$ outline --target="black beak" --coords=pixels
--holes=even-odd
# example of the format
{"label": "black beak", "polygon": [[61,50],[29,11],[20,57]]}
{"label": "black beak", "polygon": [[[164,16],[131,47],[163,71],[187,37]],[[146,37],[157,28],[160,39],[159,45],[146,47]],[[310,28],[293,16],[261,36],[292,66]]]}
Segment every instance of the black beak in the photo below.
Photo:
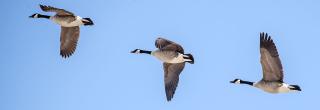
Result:
{"label": "black beak", "polygon": [[34,15],[29,16],[29,18],[33,18],[36,14],[32,14]]}
{"label": "black beak", "polygon": [[240,79],[236,79],[232,81],[230,81],[230,83],[234,83],[238,80]]}

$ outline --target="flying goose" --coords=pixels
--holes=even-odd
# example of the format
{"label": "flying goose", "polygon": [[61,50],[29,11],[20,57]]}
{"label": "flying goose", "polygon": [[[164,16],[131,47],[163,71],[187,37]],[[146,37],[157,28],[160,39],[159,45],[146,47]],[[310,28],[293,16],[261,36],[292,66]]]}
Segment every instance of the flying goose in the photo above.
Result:
{"label": "flying goose", "polygon": [[57,13],[53,16],[44,15],[36,13],[28,17],[33,18],[42,18],[49,19],[60,25],[61,25],[60,43],[60,55],[64,58],[66,58],[72,55],[76,49],[78,39],[79,39],[80,30],[79,26],[82,25],[89,26],[87,25],[92,25],[94,24],[92,20],[89,18],[82,18],[79,16],[74,15],[72,12],[66,11],[66,10],[53,7],[50,6],[40,5],[40,8],[45,12],[53,12]]}
{"label": "flying goose", "polygon": [[266,92],[273,93],[286,93],[292,91],[301,91],[300,87],[297,85],[290,85],[283,82],[283,74],[282,65],[275,45],[273,41],[270,36],[269,37],[267,33],[260,33],[260,46],[261,62],[263,73],[263,78],[259,82],[255,82],[245,81],[240,79],[236,79],[232,81],[230,81],[230,83],[241,84],[245,84],[261,89]]}
{"label": "flying goose", "polygon": [[195,63],[194,62],[193,56],[190,54],[184,54],[184,49],[178,44],[169,40],[163,38],[159,38],[155,41],[155,45],[158,49],[154,51],[152,51],[137,49],[136,49],[130,52],[132,53],[141,54],[148,54],[153,56],[157,58],[161,61],[163,62],[164,76],[165,89],[167,101],[171,101],[174,95],[177,86],[179,81],[179,76],[180,74],[183,70],[185,66],[185,62],[187,62],[191,64]]}

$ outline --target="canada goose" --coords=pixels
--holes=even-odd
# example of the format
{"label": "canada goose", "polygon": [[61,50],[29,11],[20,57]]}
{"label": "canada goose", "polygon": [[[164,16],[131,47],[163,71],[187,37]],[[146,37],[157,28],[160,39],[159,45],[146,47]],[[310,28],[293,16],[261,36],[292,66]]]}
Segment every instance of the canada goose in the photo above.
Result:
{"label": "canada goose", "polygon": [[184,54],[184,49],[178,44],[169,40],[163,38],[159,38],[155,41],[155,45],[158,49],[154,51],[150,51],[138,49],[131,51],[131,53],[142,54],[142,53],[151,55],[157,58],[161,61],[163,62],[164,75],[164,79],[166,95],[167,101],[170,101],[172,99],[179,81],[179,76],[180,74],[183,70],[185,66],[185,62],[187,62],[191,64],[195,63],[194,62],[193,56],[190,54]]}
{"label": "canada goose", "polygon": [[74,52],[76,48],[78,39],[79,39],[80,30],[79,26],[81,25],[85,25],[85,26],[94,24],[92,20],[89,18],[82,18],[79,16],[74,15],[72,12],[66,11],[66,10],[53,7],[50,6],[40,5],[40,8],[45,12],[55,12],[57,13],[53,16],[44,15],[36,13],[28,17],[33,18],[42,18],[49,19],[60,25],[61,25],[60,43],[60,55],[64,58],[66,58],[72,55]]}
{"label": "canada goose", "polygon": [[300,87],[297,85],[290,85],[283,82],[283,74],[282,65],[275,45],[273,41],[270,36],[269,37],[267,33],[260,33],[260,45],[261,63],[263,71],[263,79],[258,82],[253,82],[236,79],[232,81],[230,81],[230,83],[241,84],[245,84],[250,85],[263,90],[270,93],[286,93],[292,91],[301,91]]}

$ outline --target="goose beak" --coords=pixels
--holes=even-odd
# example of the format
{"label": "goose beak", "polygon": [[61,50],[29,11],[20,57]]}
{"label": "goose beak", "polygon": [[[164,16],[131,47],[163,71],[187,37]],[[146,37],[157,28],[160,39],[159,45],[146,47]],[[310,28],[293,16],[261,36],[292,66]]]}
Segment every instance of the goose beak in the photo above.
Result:
{"label": "goose beak", "polygon": [[130,51],[130,53],[136,53],[137,49]]}
{"label": "goose beak", "polygon": [[33,14],[28,17],[30,18],[34,18],[35,15],[36,17],[36,14]]}

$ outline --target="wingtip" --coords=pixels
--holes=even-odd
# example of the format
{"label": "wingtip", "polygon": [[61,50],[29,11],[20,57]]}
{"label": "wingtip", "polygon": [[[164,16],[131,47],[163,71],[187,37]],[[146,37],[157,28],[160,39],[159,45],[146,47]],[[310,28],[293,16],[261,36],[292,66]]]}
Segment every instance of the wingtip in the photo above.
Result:
{"label": "wingtip", "polygon": [[69,56],[62,54],[59,55],[64,59],[67,59]]}
{"label": "wingtip", "polygon": [[45,10],[43,9],[47,6],[40,4],[39,5],[42,11],[43,10]]}
{"label": "wingtip", "polygon": [[173,97],[167,96],[166,100],[167,98],[167,102],[170,102],[171,101]]}
{"label": "wingtip", "polygon": [[39,4],[40,8],[46,7],[45,6],[45,5]]}
{"label": "wingtip", "polygon": [[158,40],[165,39],[163,37],[159,36],[159,38],[158,36],[156,40]]}
{"label": "wingtip", "polygon": [[46,9],[50,7],[51,6],[39,4],[40,7],[42,11],[48,10]]}
{"label": "wingtip", "polygon": [[66,54],[68,53],[60,52],[60,56],[64,59],[65,59],[69,58],[72,54],[73,53]]}
{"label": "wingtip", "polygon": [[265,32],[260,32],[260,42],[269,41],[273,41],[271,37],[270,35],[269,37],[269,34]]}
{"label": "wingtip", "polygon": [[264,37],[268,36],[268,33],[266,32],[260,32],[260,37]]}

